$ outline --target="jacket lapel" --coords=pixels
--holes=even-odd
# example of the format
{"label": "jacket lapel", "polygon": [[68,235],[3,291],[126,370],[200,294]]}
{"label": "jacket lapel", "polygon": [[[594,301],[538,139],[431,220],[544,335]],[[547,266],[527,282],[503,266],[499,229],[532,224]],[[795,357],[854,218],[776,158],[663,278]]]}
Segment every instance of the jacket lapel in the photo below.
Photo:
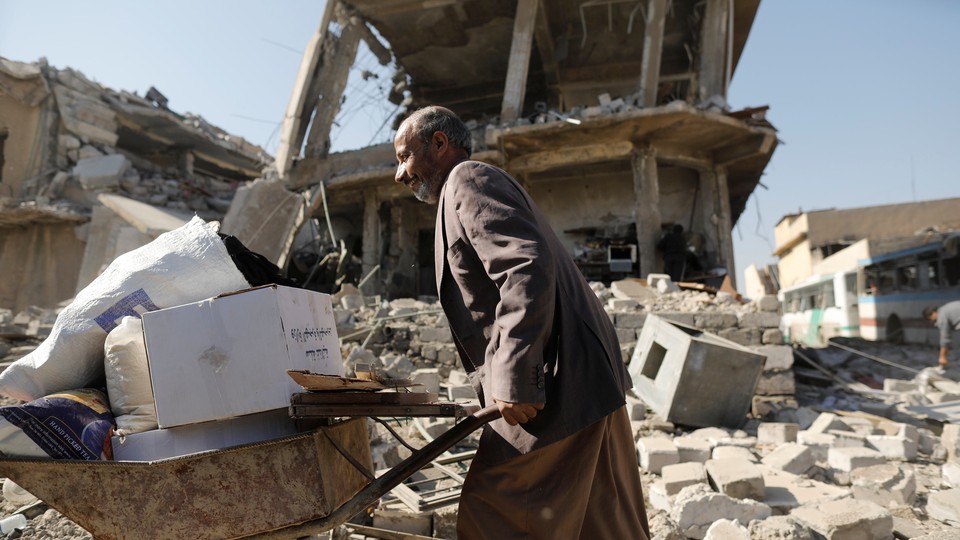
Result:
{"label": "jacket lapel", "polygon": [[444,217],[445,203],[444,195],[446,185],[444,185],[440,193],[436,223],[435,228],[435,277],[437,286],[438,298],[441,294],[441,290],[442,280],[445,273],[446,258],[445,255],[446,249],[445,216]]}

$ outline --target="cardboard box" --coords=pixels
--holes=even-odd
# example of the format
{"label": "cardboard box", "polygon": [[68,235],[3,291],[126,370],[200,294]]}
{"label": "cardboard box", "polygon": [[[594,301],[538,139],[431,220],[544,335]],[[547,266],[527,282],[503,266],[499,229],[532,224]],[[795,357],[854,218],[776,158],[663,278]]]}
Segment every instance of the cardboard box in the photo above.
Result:
{"label": "cardboard box", "polygon": [[289,417],[287,408],[228,419],[154,430],[128,435],[122,438],[115,435],[111,438],[113,459],[117,461],[153,461],[200,452],[225,448],[293,435],[297,433],[294,420]]}
{"label": "cardboard box", "polygon": [[331,301],[329,295],[301,289],[272,285],[226,294],[199,302],[146,313],[142,316],[146,350],[159,427],[164,428],[240,416],[289,406],[291,393],[304,391],[286,373],[287,369],[307,370],[317,373],[343,376],[343,368]]}

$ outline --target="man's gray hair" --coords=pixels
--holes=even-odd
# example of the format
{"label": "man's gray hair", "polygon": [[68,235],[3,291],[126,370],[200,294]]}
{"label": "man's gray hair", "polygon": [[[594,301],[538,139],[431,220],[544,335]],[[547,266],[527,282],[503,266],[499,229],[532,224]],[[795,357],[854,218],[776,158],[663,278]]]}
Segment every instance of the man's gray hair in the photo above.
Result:
{"label": "man's gray hair", "polygon": [[438,131],[443,132],[447,137],[451,145],[457,148],[464,149],[469,157],[472,152],[472,137],[470,131],[459,117],[448,109],[438,106],[429,106],[416,110],[406,119],[424,144],[429,144],[434,133]]}

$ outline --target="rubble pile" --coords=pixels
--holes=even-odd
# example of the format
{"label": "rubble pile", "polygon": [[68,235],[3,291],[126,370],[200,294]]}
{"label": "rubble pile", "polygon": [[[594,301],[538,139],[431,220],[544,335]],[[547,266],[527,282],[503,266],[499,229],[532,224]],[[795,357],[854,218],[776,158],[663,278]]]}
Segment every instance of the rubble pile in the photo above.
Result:
{"label": "rubble pile", "polygon": [[[3,60],[0,76],[22,91],[9,94],[26,106],[39,107],[48,124],[46,134],[37,134],[38,141],[48,137],[49,141],[32,150],[33,160],[42,162],[43,171],[26,179],[20,187],[20,193],[7,194],[3,201],[5,207],[34,207],[57,211],[85,213],[96,204],[98,193],[115,193],[158,207],[197,214],[206,219],[223,219],[239,183],[257,175],[256,163],[265,164],[268,158],[263,150],[208,123],[197,115],[175,113],[167,108],[165,98],[153,88],[147,94],[151,99],[124,91],[116,91],[92,81],[75,69],[55,69],[42,59],[39,63],[28,64]],[[201,159],[241,173],[216,174],[217,167],[197,163]],[[174,150],[172,146],[180,146],[186,150]]]}
{"label": "rubble pile", "polygon": [[[960,418],[936,417],[936,407],[960,398],[960,386],[947,373],[925,368],[934,361],[929,347],[855,342],[870,355],[895,359],[887,365],[834,347],[796,350],[820,369],[803,360],[794,363],[794,348],[781,342],[777,301],[772,296],[745,303],[730,294],[649,286],[629,279],[607,286],[592,284],[620,334],[624,361],[629,361],[645,321],[650,314],[716,335],[766,356],[764,370],[755,390],[753,410],[740,429],[675,425],[656,416],[636,396],[627,396],[653,535],[657,539],[708,538],[950,538],[960,526]],[[475,393],[460,365],[446,320],[435,297],[382,300],[346,286],[332,298],[346,373],[351,375],[357,363],[374,363],[389,377],[421,383],[420,391],[434,392],[451,401],[475,399]],[[435,462],[443,465],[423,470],[382,500],[367,526],[356,525],[351,538],[376,537],[376,528],[440,538],[454,538],[458,491],[478,439],[476,432]],[[450,428],[454,419],[425,418],[368,423],[375,468],[391,468],[413,453],[396,436],[417,449]],[[29,309],[17,314],[0,309],[0,362],[5,364],[31,351],[49,331],[58,310]],[[22,537],[90,538],[54,510],[35,512]],[[2,509],[8,514],[17,509],[7,501]]]}

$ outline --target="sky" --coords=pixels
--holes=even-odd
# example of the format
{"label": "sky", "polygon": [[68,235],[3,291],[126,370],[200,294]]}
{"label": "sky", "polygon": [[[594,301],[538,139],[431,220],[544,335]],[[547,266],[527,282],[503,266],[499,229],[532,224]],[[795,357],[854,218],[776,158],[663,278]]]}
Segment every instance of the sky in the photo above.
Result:
{"label": "sky", "polygon": [[[882,205],[960,196],[960,67],[960,2],[953,0],[763,0],[729,89],[728,101],[734,110],[768,104],[767,119],[776,127],[780,142],[763,176],[733,232],[739,284],[747,265],[775,264],[773,228],[783,216],[802,211]],[[181,113],[190,112],[273,153],[279,141],[279,127],[292,90],[304,48],[319,25],[324,9],[322,1],[168,0],[161,2],[0,0],[0,57],[32,63],[42,57],[59,69],[70,67],[111,88],[144,94],[153,85],[169,99],[169,108]],[[392,68],[378,65],[363,47],[348,85],[344,108],[332,133],[334,151],[391,140],[392,134],[382,120],[395,109],[385,98]]]}

